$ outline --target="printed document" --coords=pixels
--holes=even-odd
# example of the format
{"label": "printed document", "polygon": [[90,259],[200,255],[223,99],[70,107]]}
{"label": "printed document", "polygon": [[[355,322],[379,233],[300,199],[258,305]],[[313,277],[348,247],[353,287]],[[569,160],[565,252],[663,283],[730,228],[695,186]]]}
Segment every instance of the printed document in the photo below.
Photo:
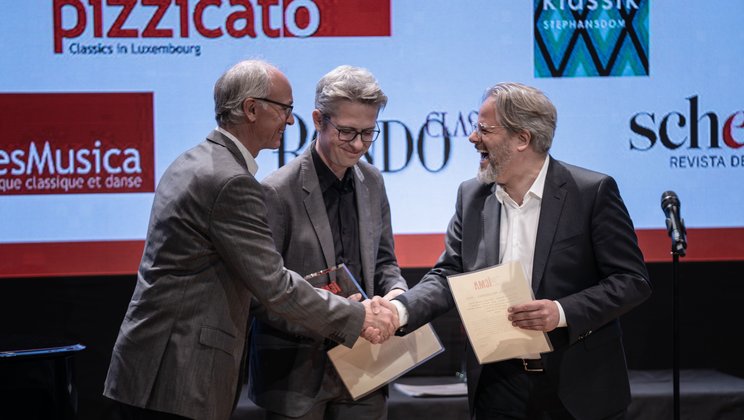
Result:
{"label": "printed document", "polygon": [[380,344],[372,344],[360,337],[353,347],[337,346],[328,351],[328,355],[339,375],[353,399],[356,400],[396,379],[444,350],[439,339],[430,324],[426,324],[415,331],[401,337],[395,336]]}
{"label": "printed document", "polygon": [[534,300],[531,287],[525,276],[521,262],[513,261],[472,272],[448,276],[449,285],[467,334],[479,363],[483,364],[540,353],[552,351],[552,347],[545,332],[527,330],[514,327],[508,319],[508,307]]}

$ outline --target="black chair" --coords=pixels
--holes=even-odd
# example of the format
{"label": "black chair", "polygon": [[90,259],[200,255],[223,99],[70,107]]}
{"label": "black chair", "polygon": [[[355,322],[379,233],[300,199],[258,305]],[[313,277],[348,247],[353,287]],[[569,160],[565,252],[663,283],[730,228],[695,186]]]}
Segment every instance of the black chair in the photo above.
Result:
{"label": "black chair", "polygon": [[74,356],[86,348],[82,344],[28,336],[0,336],[0,418],[46,419],[57,420],[73,420],[77,418],[77,391],[75,383]]}

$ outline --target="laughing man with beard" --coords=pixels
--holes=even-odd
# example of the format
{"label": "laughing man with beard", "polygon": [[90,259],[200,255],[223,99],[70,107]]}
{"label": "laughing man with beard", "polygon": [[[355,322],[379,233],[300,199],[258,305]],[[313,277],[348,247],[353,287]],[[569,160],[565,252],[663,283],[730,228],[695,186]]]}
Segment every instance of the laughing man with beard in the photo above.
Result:
{"label": "laughing man with beard", "polygon": [[413,331],[455,306],[446,277],[516,260],[522,263],[536,300],[511,307],[506,315],[515,327],[547,333],[554,348],[552,352],[479,365],[469,347],[467,372],[470,412],[479,419],[623,419],[630,400],[628,377],[618,318],[648,298],[651,292],[648,276],[632,223],[613,177],[558,161],[549,155],[557,120],[557,110],[547,97],[537,89],[517,83],[499,83],[486,91],[470,141],[481,156],[477,177],[460,184],[455,212],[448,227],[444,252],[436,264],[417,286],[392,301],[398,309],[402,335]]}

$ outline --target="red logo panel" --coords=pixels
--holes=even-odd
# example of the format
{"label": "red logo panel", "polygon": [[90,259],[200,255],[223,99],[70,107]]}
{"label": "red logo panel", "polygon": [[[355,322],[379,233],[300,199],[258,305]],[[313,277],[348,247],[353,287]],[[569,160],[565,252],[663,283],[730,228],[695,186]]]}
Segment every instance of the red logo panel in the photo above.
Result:
{"label": "red logo panel", "polygon": [[41,93],[36,94],[0,94],[0,164],[0,195],[111,193],[154,192],[153,93]]}
{"label": "red logo panel", "polygon": [[[94,40],[135,39],[186,39],[195,36],[210,39],[225,37],[238,38],[256,38],[260,33],[269,38],[295,37],[300,38],[319,36],[328,37],[391,36],[391,0],[233,0],[226,2],[219,0],[162,0],[157,2],[138,0],[54,0],[52,5],[53,35],[54,52],[58,54],[64,51],[63,40],[75,39],[85,34],[92,35]],[[95,45],[102,53],[113,54],[113,45]],[[143,20],[131,16],[146,16]],[[165,18],[177,16],[175,21]]]}
{"label": "red logo panel", "polygon": [[[391,36],[390,0],[317,0],[313,2],[308,2],[301,0],[284,1],[285,17],[285,36],[292,36],[298,32],[294,26],[309,32],[308,36],[338,37],[357,36]],[[317,10],[317,24],[315,18],[314,7],[303,3],[313,3]]]}

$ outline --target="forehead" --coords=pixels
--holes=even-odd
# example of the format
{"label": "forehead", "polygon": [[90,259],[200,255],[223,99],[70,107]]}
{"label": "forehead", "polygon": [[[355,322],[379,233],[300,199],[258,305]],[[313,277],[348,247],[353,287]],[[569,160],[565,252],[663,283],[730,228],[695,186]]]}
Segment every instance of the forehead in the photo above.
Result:
{"label": "forehead", "polygon": [[479,111],[478,118],[479,122],[489,125],[497,125],[498,121],[499,121],[497,113],[495,103],[495,99],[492,97],[488,97],[481,105]]}
{"label": "forehead", "polygon": [[365,124],[363,123],[374,125],[378,115],[378,107],[372,105],[359,102],[346,101],[337,102],[334,112],[334,118],[340,123],[349,122],[347,123]]}
{"label": "forehead", "polygon": [[276,70],[272,70],[270,74],[271,81],[271,85],[269,95],[272,98],[284,102],[291,102],[293,99],[292,93],[292,89],[288,79],[280,72]]}

